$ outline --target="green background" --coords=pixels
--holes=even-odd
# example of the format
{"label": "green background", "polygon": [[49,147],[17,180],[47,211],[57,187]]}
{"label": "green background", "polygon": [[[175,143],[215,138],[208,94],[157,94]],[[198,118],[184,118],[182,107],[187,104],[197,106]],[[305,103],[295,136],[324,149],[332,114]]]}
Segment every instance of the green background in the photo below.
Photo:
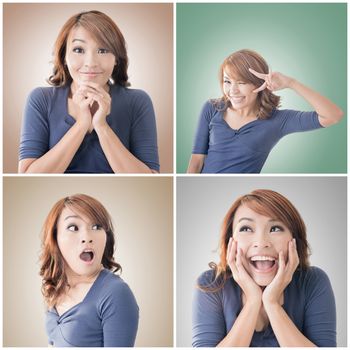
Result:
{"label": "green background", "polygon": [[[347,4],[295,4],[177,4],[177,31],[176,35],[177,55],[177,173],[185,173],[191,152],[200,110],[207,99],[221,96],[218,75],[219,66],[229,54],[240,49],[247,48],[257,51],[264,57],[273,71],[278,71],[293,77],[331,99],[335,103],[344,110],[344,117],[341,122],[327,129],[289,135],[281,140],[271,152],[263,168],[263,173],[347,173],[347,147],[346,143],[347,135],[346,119],[347,109],[347,26]],[[292,90],[283,90],[276,93],[282,97],[282,109],[312,110],[311,106]]]}

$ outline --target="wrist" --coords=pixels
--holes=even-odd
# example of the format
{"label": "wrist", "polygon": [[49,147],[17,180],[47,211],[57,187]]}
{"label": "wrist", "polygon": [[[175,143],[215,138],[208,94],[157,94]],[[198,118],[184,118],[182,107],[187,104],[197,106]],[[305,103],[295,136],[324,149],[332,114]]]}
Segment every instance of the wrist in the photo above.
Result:
{"label": "wrist", "polygon": [[76,120],[75,124],[80,128],[85,130],[86,131],[90,128],[91,122],[92,121],[90,121],[86,118],[80,118]]}
{"label": "wrist", "polygon": [[294,90],[297,83],[297,80],[293,78],[289,78],[288,87],[289,88]]}
{"label": "wrist", "polygon": [[106,120],[104,120],[97,122],[93,123],[94,128],[96,132],[96,133],[103,132],[109,127],[108,122],[107,124]]}

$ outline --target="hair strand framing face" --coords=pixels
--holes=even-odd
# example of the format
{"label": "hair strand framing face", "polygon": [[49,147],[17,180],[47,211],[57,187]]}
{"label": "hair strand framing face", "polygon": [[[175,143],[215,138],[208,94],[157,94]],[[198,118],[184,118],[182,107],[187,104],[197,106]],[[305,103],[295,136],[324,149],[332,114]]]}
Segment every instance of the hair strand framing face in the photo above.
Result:
{"label": "hair strand framing face", "polygon": [[41,265],[40,272],[42,279],[42,292],[46,302],[49,307],[54,306],[58,299],[65,290],[68,284],[65,272],[65,262],[58,246],[57,239],[57,223],[63,209],[67,207],[84,215],[92,221],[97,223],[102,226],[106,233],[106,244],[102,259],[102,264],[104,268],[111,270],[115,272],[121,270],[121,266],[115,262],[113,257],[115,241],[112,222],[109,214],[99,201],[87,195],[81,194],[76,194],[59,200],[52,208],[47,217],[42,230],[42,252],[40,258]]}

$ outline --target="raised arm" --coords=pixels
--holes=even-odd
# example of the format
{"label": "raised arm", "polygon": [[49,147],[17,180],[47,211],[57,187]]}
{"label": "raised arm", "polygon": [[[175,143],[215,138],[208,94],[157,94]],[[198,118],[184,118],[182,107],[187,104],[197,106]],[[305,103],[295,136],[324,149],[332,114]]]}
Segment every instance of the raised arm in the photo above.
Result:
{"label": "raised arm", "polygon": [[308,102],[318,114],[320,124],[325,127],[332,125],[339,122],[343,116],[343,111],[338,106],[328,99],[312,89],[304,85],[295,79],[284,75],[278,72],[270,72],[267,74],[260,73],[250,68],[250,72],[265,81],[262,85],[254,91],[257,92],[264,90],[266,88],[273,91],[289,88],[293,90]]}

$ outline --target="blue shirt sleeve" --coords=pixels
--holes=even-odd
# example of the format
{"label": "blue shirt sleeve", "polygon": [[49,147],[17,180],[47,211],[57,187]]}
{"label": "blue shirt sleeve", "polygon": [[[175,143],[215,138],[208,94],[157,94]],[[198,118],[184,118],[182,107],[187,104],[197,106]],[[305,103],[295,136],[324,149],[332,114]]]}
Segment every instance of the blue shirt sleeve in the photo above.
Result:
{"label": "blue shirt sleeve", "polygon": [[315,111],[307,112],[291,110],[285,109],[287,110],[278,110],[279,115],[280,127],[280,137],[293,133],[298,132],[314,130],[322,127],[319,121],[318,115]]}
{"label": "blue shirt sleeve", "polygon": [[49,145],[49,125],[48,121],[49,101],[46,97],[42,88],[36,88],[30,93],[25,106],[20,140],[19,155],[20,160],[28,158],[39,158],[48,151]]}
{"label": "blue shirt sleeve", "polygon": [[104,347],[133,347],[135,342],[136,335],[138,327],[139,313],[139,309],[133,294],[128,285],[125,282],[115,285],[111,292],[101,301],[100,312],[102,321],[103,337]]}
{"label": "blue shirt sleeve", "polygon": [[211,102],[207,101],[202,108],[199,119],[197,127],[194,144],[192,151],[193,154],[207,154],[209,146],[209,125],[214,113],[215,113],[215,109]]}
{"label": "blue shirt sleeve", "polygon": [[311,341],[319,347],[336,347],[336,310],[334,294],[328,277],[325,272],[318,268],[312,267],[308,279],[306,282],[306,292],[307,290],[304,321],[304,335]]}
{"label": "blue shirt sleeve", "polygon": [[144,92],[138,89],[138,93],[134,95],[132,103],[132,111],[133,119],[131,128],[130,149],[131,153],[137,158],[146,164],[150,168],[157,171],[160,169],[158,156],[157,135],[155,116],[152,102],[149,96]]}
{"label": "blue shirt sleeve", "polygon": [[[215,347],[226,335],[226,328],[223,309],[222,300],[221,302],[222,289],[215,292],[209,292],[203,291],[196,286],[193,300],[192,311],[192,347]],[[200,276],[198,280],[198,285],[205,286],[216,287],[213,285],[214,275],[214,271],[207,271]]]}

